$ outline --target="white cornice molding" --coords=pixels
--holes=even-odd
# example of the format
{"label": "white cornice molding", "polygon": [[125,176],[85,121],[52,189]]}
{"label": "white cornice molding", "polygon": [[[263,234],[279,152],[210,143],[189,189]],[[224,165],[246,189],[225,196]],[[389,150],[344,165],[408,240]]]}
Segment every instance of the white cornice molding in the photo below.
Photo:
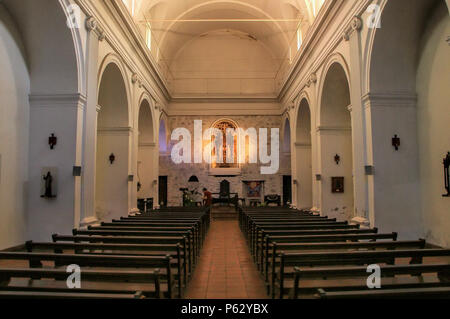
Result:
{"label": "white cornice molding", "polygon": [[133,132],[133,128],[128,126],[124,126],[126,127],[99,127],[98,129],[98,133],[102,135],[129,135]]}
{"label": "white cornice molding", "polygon": [[[189,99],[184,101],[184,103],[170,103],[166,109],[168,116],[198,116],[199,114],[204,115],[229,116],[263,115],[270,116],[274,115],[279,116],[283,114],[284,109],[281,108],[279,102],[272,101],[269,103],[266,101],[257,101],[226,99],[214,99],[197,101],[193,102]],[[206,106],[205,103],[209,103]]]}
{"label": "white cornice molding", "polygon": [[386,92],[384,93],[369,93],[365,94],[362,98],[365,108],[376,107],[416,107],[417,103],[417,94],[413,94],[410,92]]}
{"label": "white cornice molding", "polygon": [[149,143],[143,142],[141,143],[139,143],[138,146],[141,147],[156,147],[156,143],[152,142],[147,142]]}
{"label": "white cornice molding", "polygon": [[238,97],[178,97],[174,98],[170,101],[172,104],[187,103],[205,104],[206,103],[210,104],[213,103],[246,103],[250,104],[261,103],[279,103],[279,99],[272,97],[254,97],[244,96]]}
{"label": "white cornice molding", "polygon": [[86,104],[87,99],[83,94],[77,93],[75,94],[55,94],[51,95],[47,94],[30,94],[29,97],[30,107],[72,107],[84,108]]}
{"label": "white cornice molding", "polygon": [[311,143],[307,143],[297,142],[293,144],[295,145],[294,146],[297,148],[311,148],[312,146],[312,144]]}
{"label": "white cornice molding", "polygon": [[318,126],[316,129],[317,132],[343,132],[350,131],[352,130],[351,126]]}

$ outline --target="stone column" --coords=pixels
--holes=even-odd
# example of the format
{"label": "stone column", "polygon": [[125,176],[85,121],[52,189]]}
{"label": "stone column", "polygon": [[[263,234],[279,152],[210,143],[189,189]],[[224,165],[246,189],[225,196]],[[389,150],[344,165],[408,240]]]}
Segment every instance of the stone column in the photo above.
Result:
{"label": "stone column", "polygon": [[[78,93],[73,94],[62,94],[44,95],[36,94],[30,95],[30,131],[29,166],[28,201],[27,218],[28,232],[27,237],[32,240],[48,240],[53,233],[68,233],[76,226],[80,216],[80,204],[81,188],[80,177],[73,177],[73,166],[81,166],[83,117],[86,101],[85,97]],[[57,197],[49,199],[42,197],[42,175],[49,171],[53,174],[53,194]],[[57,144],[52,151],[48,144],[48,138],[53,132],[57,138]]]}
{"label": "stone column", "polygon": [[[373,175],[368,176],[369,184],[369,216],[371,225],[379,228],[381,232],[397,231],[402,239],[416,239],[423,235],[421,227],[423,224],[421,214],[420,192],[419,153],[417,131],[417,112],[416,108],[417,98],[415,94],[408,94],[404,92],[389,92],[382,94],[369,93],[364,97],[365,111],[368,122],[367,128],[368,146],[368,164],[373,166]],[[401,144],[397,152],[392,144],[392,139],[396,134],[401,140]]]}
{"label": "stone column", "polygon": [[82,175],[81,180],[82,187],[81,202],[81,215],[80,226],[84,226],[91,225],[98,222],[95,211],[95,177],[97,130],[97,119],[100,108],[98,105],[98,58],[99,42],[104,40],[104,32],[100,28],[92,17],[86,19],[85,26],[87,31],[86,46],[86,62],[87,104],[84,116],[85,123],[83,141]]}
{"label": "stone column", "polygon": [[368,214],[368,181],[364,171],[367,164],[366,145],[366,123],[365,114],[363,110],[362,97],[362,76],[363,72],[362,68],[362,64],[361,31],[363,24],[361,18],[354,17],[349,27],[343,36],[344,41],[348,41],[350,57],[349,61],[350,75],[350,93],[351,105],[347,108],[351,114],[353,153],[353,172],[354,194],[354,217],[351,221],[367,226],[369,225]]}

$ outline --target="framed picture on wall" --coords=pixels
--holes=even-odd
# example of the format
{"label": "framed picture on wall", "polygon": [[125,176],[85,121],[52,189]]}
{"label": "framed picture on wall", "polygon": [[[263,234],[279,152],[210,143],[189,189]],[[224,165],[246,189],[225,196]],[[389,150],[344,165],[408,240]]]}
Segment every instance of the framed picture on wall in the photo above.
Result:
{"label": "framed picture on wall", "polygon": [[344,177],[332,177],[332,193],[344,193]]}

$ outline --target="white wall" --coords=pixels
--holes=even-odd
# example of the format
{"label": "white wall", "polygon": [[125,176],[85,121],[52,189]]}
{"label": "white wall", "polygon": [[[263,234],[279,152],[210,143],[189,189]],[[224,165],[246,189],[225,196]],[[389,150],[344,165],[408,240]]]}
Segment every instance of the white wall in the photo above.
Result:
{"label": "white wall", "polygon": [[[121,131],[104,129],[106,130],[99,131],[97,139],[97,160],[96,165],[97,169],[96,200],[96,210],[98,219],[104,221],[113,218],[119,218],[128,214],[128,164],[130,132],[125,130]],[[115,156],[114,164],[110,164],[109,157],[112,152]]]}
{"label": "white wall", "polygon": [[422,211],[425,238],[432,243],[446,247],[450,247],[450,198],[441,197],[444,193],[443,170],[442,160],[445,154],[450,151],[450,108],[449,104],[450,98],[450,79],[449,46],[445,40],[450,33],[450,20],[448,11],[443,2],[429,20],[429,24],[423,36],[421,57],[418,68],[417,81],[418,103],[418,126],[420,157],[420,171]]}
{"label": "white wall", "polygon": [[[353,167],[352,158],[352,147],[351,130],[347,129],[332,129],[319,132],[320,144],[321,167],[322,178],[320,183],[322,188],[321,195],[321,214],[341,220],[350,220],[353,216],[354,200],[352,168]],[[344,193],[332,193],[332,177],[344,177]],[[338,166],[333,159],[337,153],[342,158]]]}
{"label": "white wall", "polygon": [[19,33],[16,29],[14,23],[4,7],[0,3],[0,138],[0,245],[0,249],[2,249],[21,244],[25,241],[26,221],[25,208],[26,198],[26,188],[28,177],[28,144],[29,108],[28,96],[30,89],[30,81]]}

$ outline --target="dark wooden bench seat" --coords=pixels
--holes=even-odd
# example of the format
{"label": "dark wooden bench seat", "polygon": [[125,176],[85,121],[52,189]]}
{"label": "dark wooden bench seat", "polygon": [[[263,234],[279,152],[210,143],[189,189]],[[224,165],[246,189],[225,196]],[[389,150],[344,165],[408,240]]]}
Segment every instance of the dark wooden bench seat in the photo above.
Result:
{"label": "dark wooden bench seat", "polygon": [[54,234],[52,236],[53,242],[58,243],[64,242],[83,243],[99,243],[106,244],[125,245],[129,244],[138,245],[149,245],[154,246],[157,250],[166,245],[175,245],[181,244],[181,249],[186,256],[188,271],[187,271],[189,278],[193,271],[193,250],[186,237],[156,237],[124,236],[97,236],[75,235],[77,236],[69,235],[62,235]]}
{"label": "dark wooden bench seat", "polygon": [[105,299],[142,299],[141,294],[105,294],[87,293],[65,292],[46,292],[32,291],[34,292],[26,291],[4,291],[0,290],[0,299],[40,299],[38,300],[46,299]]}
{"label": "dark wooden bench seat", "polygon": [[87,230],[100,230],[123,231],[157,231],[170,232],[174,231],[183,232],[187,232],[192,231],[192,238],[194,242],[194,246],[200,249],[203,242],[203,237],[198,227],[194,226],[174,226],[176,225],[170,226],[171,225],[163,226],[150,226],[138,224],[132,226],[125,225],[103,226],[88,226]]}
{"label": "dark wooden bench seat", "polygon": [[339,235],[362,234],[373,234],[378,232],[378,228],[373,228],[371,229],[341,229],[343,230],[335,229],[326,229],[304,230],[267,230],[261,231],[261,236],[253,241],[251,251],[255,259],[258,260],[259,254],[263,251],[264,247],[263,246],[265,236],[301,236],[324,235]]}
{"label": "dark wooden bench seat", "polygon": [[182,248],[180,244],[114,244],[92,243],[65,243],[59,242],[47,243],[28,241],[25,245],[28,252],[33,252],[50,251],[61,254],[63,253],[90,254],[98,255],[135,256],[169,256],[178,262],[173,265],[177,270],[173,272],[178,282],[179,294],[182,295],[182,288],[187,286],[187,280],[190,275],[188,271],[188,263],[186,253]]}
{"label": "dark wooden bench seat", "polygon": [[390,241],[368,242],[347,242],[309,243],[281,243],[273,242],[262,252],[260,262],[264,267],[262,270],[265,276],[267,282],[269,278],[269,272],[272,264],[272,270],[280,263],[275,259],[281,251],[286,252],[294,252],[317,251],[324,251],[349,250],[354,251],[364,249],[362,250],[391,249],[424,249],[426,246],[426,241],[422,239],[421,240],[411,241]]}
{"label": "dark wooden bench seat", "polygon": [[275,242],[279,244],[284,243],[311,243],[318,242],[316,243],[335,242],[348,242],[369,241],[373,242],[381,240],[391,240],[396,241],[399,234],[395,233],[388,233],[380,234],[376,233],[362,234],[329,235],[287,235],[289,236],[281,235],[266,235],[263,240],[261,244],[261,248],[259,250],[260,254],[259,257],[261,260],[261,253],[264,252],[267,254],[270,245]]}
{"label": "dark wooden bench seat", "polygon": [[[290,231],[310,231],[333,230],[337,231],[352,230],[356,230],[360,229],[360,225],[343,225],[331,223],[326,223],[324,224],[311,224],[301,225],[269,226],[263,226],[265,227],[256,226],[250,236],[250,242],[253,246],[255,242],[256,243],[260,243],[263,239],[266,234],[273,234],[274,231],[282,231],[282,234],[291,235]],[[258,254],[258,250],[256,247],[255,253]]]}
{"label": "dark wooden bench seat", "polygon": [[318,293],[322,299],[416,299],[420,300],[427,299],[450,299],[450,283],[445,287],[413,288],[370,290],[350,291],[328,292],[322,289],[318,290]]}
{"label": "dark wooden bench seat", "polygon": [[193,227],[201,234],[202,242],[203,243],[205,239],[207,231],[207,227],[198,221],[174,221],[160,220],[156,221],[128,220],[114,220],[110,223],[104,222],[101,223],[101,226],[110,226],[133,227],[137,227],[141,226],[146,227]]}
{"label": "dark wooden bench seat", "polygon": [[[94,294],[134,294],[141,292],[143,297],[152,299],[173,298],[167,294],[167,284],[161,283],[160,278],[159,270],[151,271],[108,270],[97,271],[95,270],[82,270],[81,276],[82,280],[81,288],[71,289],[67,287],[66,281],[69,275],[65,269],[43,269],[21,268],[0,268],[0,291],[52,292],[70,292]],[[113,283],[109,288],[102,287],[101,283]],[[19,279],[25,279],[24,283]]]}
{"label": "dark wooden bench seat", "polygon": [[196,253],[199,254],[201,247],[203,243],[203,237],[201,232],[199,228],[195,226],[148,226],[138,224],[134,226],[125,226],[121,225],[111,226],[88,226],[88,230],[126,231],[154,231],[171,232],[175,231],[180,232],[187,232],[188,234],[192,234],[193,246],[197,249]]}
{"label": "dark wooden bench seat", "polygon": [[[315,225],[330,225],[336,223],[335,219],[294,219],[290,220],[278,220],[275,222],[287,224],[291,223],[294,225],[302,226]],[[261,225],[269,225],[274,221],[269,221],[265,220],[259,221],[249,220],[246,226],[242,230],[246,236],[251,246],[251,241],[256,229]]]}
{"label": "dark wooden bench seat", "polygon": [[[295,273],[294,280],[286,282],[283,294],[288,295],[292,298],[296,299],[304,295],[308,295],[312,298],[317,289],[320,288],[330,291],[370,290],[367,286],[367,267],[341,267],[315,268],[311,269],[298,267],[294,268]],[[381,289],[423,288],[448,286],[450,283],[450,264],[438,263],[440,264],[398,265],[380,265],[381,274],[382,276]],[[424,275],[433,275],[434,279],[424,280]],[[350,284],[346,283],[342,278],[350,278]]]}
{"label": "dark wooden bench seat", "polygon": [[321,223],[336,222],[336,219],[332,219],[319,217],[296,217],[294,218],[250,218],[244,222],[241,228],[244,233],[247,233],[251,231],[255,225],[262,223],[266,223],[279,222],[287,223],[291,222],[292,223],[296,222],[301,223]]}
{"label": "dark wooden bench seat", "polygon": [[178,231],[144,231],[122,230],[85,230],[73,229],[73,236],[81,235],[94,236],[92,235],[103,236],[109,236],[132,237],[186,237],[187,239],[188,246],[193,248],[189,251],[192,253],[193,260],[194,265],[197,260],[199,252],[199,248],[197,246],[197,242],[194,238],[192,230]]}
{"label": "dark wooden bench seat", "polygon": [[279,254],[280,262],[279,267],[272,270],[271,278],[271,288],[273,298],[278,291],[278,298],[283,298],[284,287],[285,279],[294,280],[295,267],[302,267],[347,266],[359,266],[373,264],[388,264],[395,265],[396,261],[401,258],[405,258],[410,259],[410,264],[422,264],[425,257],[450,257],[450,249],[403,249],[401,250],[387,250],[365,251],[337,252],[333,251],[321,252],[297,253],[286,253],[282,252]]}
{"label": "dark wooden bench seat", "polygon": [[175,287],[175,283],[173,271],[173,264],[177,262],[169,256],[164,257],[156,256],[132,256],[110,255],[78,254],[34,253],[24,252],[0,252],[0,260],[24,260],[29,262],[29,268],[43,268],[42,262],[53,262],[55,268],[74,264],[84,268],[88,267],[93,270],[104,268],[141,268],[147,270],[154,270],[159,269],[162,282],[167,282],[168,291],[168,295],[172,297]]}

